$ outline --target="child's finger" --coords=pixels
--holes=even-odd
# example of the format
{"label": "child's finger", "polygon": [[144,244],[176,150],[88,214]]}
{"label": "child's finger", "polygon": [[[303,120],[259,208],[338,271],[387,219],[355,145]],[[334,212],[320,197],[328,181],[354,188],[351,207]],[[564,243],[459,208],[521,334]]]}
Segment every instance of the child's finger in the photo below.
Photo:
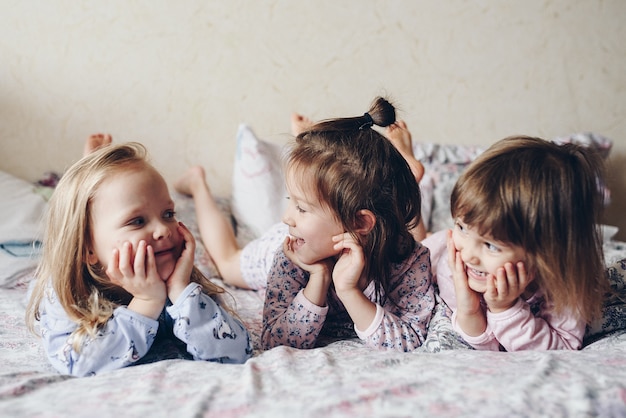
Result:
{"label": "child's finger", "polygon": [[288,235],[284,240],[283,245],[283,249],[286,254],[293,254],[293,251],[291,243],[291,239]]}
{"label": "child's finger", "polygon": [[491,282],[494,283],[494,297],[498,297],[502,298],[507,296],[509,292],[509,272],[504,268],[498,268],[496,274],[495,280]]}
{"label": "child's finger", "polygon": [[124,242],[119,252],[119,269],[124,276],[130,276],[134,274],[132,266],[132,245],[128,242]]}
{"label": "child's finger", "polygon": [[113,249],[106,271],[107,276],[116,284],[120,284],[120,280],[123,276],[119,269],[119,265],[120,253],[118,249]]}
{"label": "child's finger", "polygon": [[145,264],[146,268],[146,277],[151,277],[152,274],[156,274],[158,276],[157,268],[156,265],[156,261],[154,253],[154,249],[151,245],[147,245],[146,248],[146,260]]}
{"label": "child's finger", "polygon": [[496,271],[496,276],[490,275],[486,278],[486,285],[485,298],[493,300],[498,297],[499,293],[498,285],[499,277],[504,279],[505,274],[504,269],[501,268]]}
{"label": "child's finger", "polygon": [[185,248],[190,248],[195,249],[195,238],[189,229],[181,222],[179,222],[178,230],[181,234],[185,242]]}
{"label": "child's finger", "polygon": [[515,267],[512,263],[505,263],[504,270],[505,268],[508,287],[510,293],[515,294],[519,292],[520,285],[519,281],[518,272]]}
{"label": "child's finger", "polygon": [[448,254],[448,262],[450,269],[454,271],[455,270],[456,258],[457,252],[452,239],[452,234],[450,230],[447,232],[447,236],[446,247]]}
{"label": "child's finger", "polygon": [[532,280],[532,278],[528,275],[524,262],[521,261],[516,264],[517,268],[518,275],[519,281],[520,291],[523,291],[528,285]]}
{"label": "child's finger", "polygon": [[146,268],[145,264],[146,256],[146,249],[147,243],[143,240],[141,240],[138,245],[134,259],[134,271],[135,275],[139,275],[145,278]]}

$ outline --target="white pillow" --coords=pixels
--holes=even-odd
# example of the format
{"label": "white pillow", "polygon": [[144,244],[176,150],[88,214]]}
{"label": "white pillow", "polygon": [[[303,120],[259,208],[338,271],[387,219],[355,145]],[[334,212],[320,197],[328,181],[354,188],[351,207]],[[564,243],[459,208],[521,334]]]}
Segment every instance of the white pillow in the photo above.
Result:
{"label": "white pillow", "polygon": [[43,197],[35,192],[34,185],[0,170],[0,194],[3,203],[0,207],[0,287],[6,287],[11,286],[20,274],[35,267],[38,259],[38,253],[36,245],[42,234],[42,220],[46,207],[46,203]]}
{"label": "white pillow", "polygon": [[286,192],[282,168],[284,146],[261,140],[254,133],[246,124],[241,124],[238,129],[232,188],[232,212],[238,226],[247,226],[256,237],[260,236],[274,224],[281,222],[282,215],[286,207]]}

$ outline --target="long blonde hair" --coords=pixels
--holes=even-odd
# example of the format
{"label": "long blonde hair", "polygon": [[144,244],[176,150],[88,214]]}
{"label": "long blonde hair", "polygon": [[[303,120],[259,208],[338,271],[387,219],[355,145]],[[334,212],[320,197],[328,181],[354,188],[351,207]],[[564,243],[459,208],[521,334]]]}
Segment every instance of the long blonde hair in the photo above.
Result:
{"label": "long blonde hair", "polygon": [[453,218],[459,217],[482,234],[488,233],[498,240],[520,246],[527,254],[526,267],[549,302],[553,303],[557,312],[566,309],[590,321],[601,314],[603,298],[608,290],[608,280],[605,273],[601,237],[598,225],[603,207],[603,196],[599,188],[604,176],[603,160],[593,149],[573,144],[558,145],[539,138],[518,136],[503,139],[491,146],[469,166],[456,183],[451,196],[451,211]]}
{"label": "long blonde hair", "polygon": [[[116,307],[128,304],[133,296],[121,287],[112,283],[103,271],[90,265],[87,261],[88,247],[92,240],[92,224],[91,213],[94,197],[99,187],[105,179],[129,169],[145,168],[152,167],[148,161],[145,146],[132,142],[124,144],[105,147],[83,158],[73,165],[69,169],[62,177],[50,199],[45,228],[42,257],[35,274],[37,280],[27,307],[26,319],[30,330],[36,332],[34,323],[40,319],[40,305],[49,287],[55,292],[61,305],[71,319],[78,324],[74,346],[76,350],[85,336],[94,337],[99,329],[108,321]],[[214,297],[225,291],[210,281],[194,266],[190,280],[199,283],[207,294]]]}

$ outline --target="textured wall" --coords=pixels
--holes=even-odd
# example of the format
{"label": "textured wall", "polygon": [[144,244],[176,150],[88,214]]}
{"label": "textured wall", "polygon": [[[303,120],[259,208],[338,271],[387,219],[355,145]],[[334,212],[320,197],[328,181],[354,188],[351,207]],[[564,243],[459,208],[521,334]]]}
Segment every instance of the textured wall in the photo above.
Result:
{"label": "textured wall", "polygon": [[356,115],[364,112],[374,95],[388,95],[394,99],[418,141],[487,145],[508,134],[521,133],[550,137],[580,131],[595,131],[616,140],[610,170],[614,199],[606,221],[621,226],[620,237],[626,239],[626,67],[626,2],[622,0],[486,1],[356,1],[318,0],[309,2],[285,1],[92,1],[82,0],[0,1],[0,169],[33,180],[47,170],[61,171],[80,156],[83,139],[91,132],[111,132],[117,141],[138,140],[147,145],[156,164],[171,182],[190,164],[205,164],[215,192],[226,195],[229,190],[237,124],[247,121],[260,136],[283,143],[287,138],[290,112],[299,111],[313,118]]}

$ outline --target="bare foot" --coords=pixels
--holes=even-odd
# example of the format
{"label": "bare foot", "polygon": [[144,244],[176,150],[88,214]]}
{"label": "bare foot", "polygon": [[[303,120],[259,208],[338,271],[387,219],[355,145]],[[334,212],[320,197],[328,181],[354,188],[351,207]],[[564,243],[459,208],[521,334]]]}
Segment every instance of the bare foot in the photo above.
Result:
{"label": "bare foot", "polygon": [[89,137],[85,142],[84,147],[84,151],[83,155],[85,156],[104,146],[110,145],[112,143],[112,139],[111,135],[98,133],[99,134],[94,134]]}
{"label": "bare foot", "polygon": [[291,123],[292,135],[296,136],[310,128],[315,123],[307,117],[294,112],[291,116]]}
{"label": "bare foot", "polygon": [[406,154],[413,155],[412,144],[412,137],[409,131],[405,122],[401,120],[399,120],[386,128],[386,136],[403,155]]}
{"label": "bare foot", "polygon": [[387,127],[386,132],[386,136],[406,160],[410,167],[418,183],[422,178],[424,174],[424,168],[421,162],[414,157],[412,145],[412,137],[405,122],[400,119],[393,124]]}
{"label": "bare foot", "polygon": [[205,187],[209,189],[206,183],[205,174],[205,169],[201,166],[191,166],[173,185],[175,190],[180,193],[185,194],[190,196],[194,196],[194,192],[200,187]]}

